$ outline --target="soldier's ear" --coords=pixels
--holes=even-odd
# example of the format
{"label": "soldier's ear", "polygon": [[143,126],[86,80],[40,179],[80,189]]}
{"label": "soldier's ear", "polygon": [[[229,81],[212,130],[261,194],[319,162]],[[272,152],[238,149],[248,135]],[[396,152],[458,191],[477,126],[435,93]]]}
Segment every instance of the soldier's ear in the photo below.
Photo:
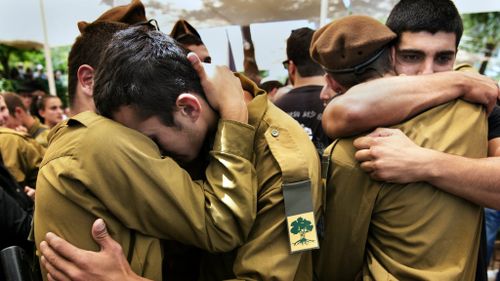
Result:
{"label": "soldier's ear", "polygon": [[293,61],[291,60],[289,60],[288,63],[288,70],[290,74],[290,75],[294,75],[297,71],[297,67]]}
{"label": "soldier's ear", "polygon": [[190,119],[195,122],[201,115],[202,108],[198,97],[195,95],[188,93],[184,93],[179,95],[176,101],[176,105],[177,109],[181,115]]}
{"label": "soldier's ear", "polygon": [[14,110],[13,115],[17,117],[18,116],[22,116],[22,114],[26,114],[27,111],[22,109],[23,108],[19,107],[16,106]]}
{"label": "soldier's ear", "polygon": [[84,64],[79,67],[77,73],[78,82],[78,86],[81,90],[86,96],[92,97],[93,91],[94,73],[94,69],[90,65]]}
{"label": "soldier's ear", "polygon": [[345,92],[345,88],[336,81],[333,77],[328,74],[325,74],[326,85],[336,93],[339,94],[341,94]]}

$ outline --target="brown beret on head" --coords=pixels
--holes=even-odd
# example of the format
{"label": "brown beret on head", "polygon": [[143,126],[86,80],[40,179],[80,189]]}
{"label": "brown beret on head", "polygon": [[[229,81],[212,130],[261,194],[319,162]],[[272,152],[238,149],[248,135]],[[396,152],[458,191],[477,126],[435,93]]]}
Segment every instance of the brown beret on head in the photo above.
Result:
{"label": "brown beret on head", "polygon": [[[110,22],[119,22],[131,25],[134,24],[147,21],[145,13],[145,8],[140,0],[132,0],[131,4],[114,7],[109,10],[105,12],[97,19],[93,22],[103,22],[101,21]],[[82,33],[89,24],[89,23],[82,21],[78,23],[78,27],[81,33]]]}
{"label": "brown beret on head", "polygon": [[362,67],[374,61],[380,55],[382,50],[393,40],[396,38],[396,34],[383,24],[371,17],[358,15],[351,15],[335,20],[316,31],[313,36],[310,48],[310,54],[313,60],[322,65],[327,72],[339,73],[356,72],[355,67]]}
{"label": "brown beret on head", "polygon": [[170,34],[171,37],[178,41],[182,41],[183,38],[191,36],[197,38],[201,42],[202,42],[201,37],[194,27],[191,25],[185,20],[181,19],[176,22]]}

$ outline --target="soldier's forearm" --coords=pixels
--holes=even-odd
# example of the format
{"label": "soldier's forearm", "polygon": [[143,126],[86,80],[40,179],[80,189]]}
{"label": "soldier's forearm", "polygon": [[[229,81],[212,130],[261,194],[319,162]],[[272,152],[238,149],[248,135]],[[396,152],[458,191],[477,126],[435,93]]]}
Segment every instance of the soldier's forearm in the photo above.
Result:
{"label": "soldier's forearm", "polygon": [[454,155],[434,151],[431,158],[427,158],[427,163],[423,165],[424,169],[422,179],[443,190],[482,206],[500,210],[500,173],[497,172],[500,170],[500,157],[493,157],[478,159],[472,159]]}
{"label": "soldier's forearm", "polygon": [[455,78],[460,74],[449,72],[448,73],[422,76],[400,76],[388,77],[374,80],[354,86],[344,94],[332,100],[325,110],[323,117],[323,125],[326,132],[332,138],[354,135],[381,126],[392,126],[427,109],[459,97],[462,95],[464,85],[461,80]]}

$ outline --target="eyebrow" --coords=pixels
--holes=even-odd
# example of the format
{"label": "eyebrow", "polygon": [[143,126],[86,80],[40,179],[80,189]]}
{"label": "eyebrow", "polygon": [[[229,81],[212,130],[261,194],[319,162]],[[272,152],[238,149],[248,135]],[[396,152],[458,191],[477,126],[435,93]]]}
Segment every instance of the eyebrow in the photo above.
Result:
{"label": "eyebrow", "polygon": [[[417,49],[403,49],[397,48],[398,53],[399,52],[412,53],[424,54],[426,53],[421,50]],[[452,50],[443,50],[445,51],[440,51],[435,54],[439,55],[455,55],[456,51]]]}
{"label": "eyebrow", "polygon": [[456,52],[455,51],[445,50],[447,51],[443,51],[437,52],[437,55],[455,55]]}
{"label": "eyebrow", "polygon": [[424,52],[418,49],[405,49],[397,48],[398,51],[403,52],[413,52],[418,53],[422,53]]}

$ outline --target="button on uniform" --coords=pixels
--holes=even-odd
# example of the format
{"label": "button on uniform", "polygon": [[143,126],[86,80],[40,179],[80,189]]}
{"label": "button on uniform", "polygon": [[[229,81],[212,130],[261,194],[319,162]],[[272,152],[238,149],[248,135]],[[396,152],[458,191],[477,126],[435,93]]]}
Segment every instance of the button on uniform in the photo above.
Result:
{"label": "button on uniform", "polygon": [[279,135],[279,131],[276,129],[272,129],[271,134],[273,137],[278,137]]}

